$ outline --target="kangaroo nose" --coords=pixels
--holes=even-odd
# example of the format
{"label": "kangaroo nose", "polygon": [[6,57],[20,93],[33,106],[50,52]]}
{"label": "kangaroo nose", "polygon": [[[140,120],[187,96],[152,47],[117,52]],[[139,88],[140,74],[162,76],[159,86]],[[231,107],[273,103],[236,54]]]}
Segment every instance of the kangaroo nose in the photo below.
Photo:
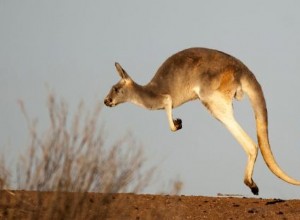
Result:
{"label": "kangaroo nose", "polygon": [[107,98],[104,100],[104,104],[107,106],[111,106],[112,100],[111,98]]}

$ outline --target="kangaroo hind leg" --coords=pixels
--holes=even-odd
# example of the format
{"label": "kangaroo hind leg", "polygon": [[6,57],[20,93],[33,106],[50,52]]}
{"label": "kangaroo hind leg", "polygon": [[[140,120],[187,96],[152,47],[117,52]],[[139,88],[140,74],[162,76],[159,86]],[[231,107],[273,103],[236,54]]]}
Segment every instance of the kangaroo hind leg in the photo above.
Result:
{"label": "kangaroo hind leg", "polygon": [[244,182],[251,190],[253,194],[258,195],[259,190],[256,184],[252,178],[254,166],[257,156],[258,150],[257,146],[253,141],[242,128],[235,119],[233,114],[232,99],[219,92],[215,92],[209,99],[204,102],[205,106],[209,109],[212,115],[217,119],[222,122],[235,138],[242,146],[246,153],[248,157],[247,165],[246,166],[244,178]]}

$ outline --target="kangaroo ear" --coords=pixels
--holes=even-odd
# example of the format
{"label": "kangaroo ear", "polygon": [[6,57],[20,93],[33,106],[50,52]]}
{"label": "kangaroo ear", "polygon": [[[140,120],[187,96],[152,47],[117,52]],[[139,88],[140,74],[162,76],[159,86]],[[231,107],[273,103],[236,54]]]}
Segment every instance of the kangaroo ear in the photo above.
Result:
{"label": "kangaroo ear", "polygon": [[125,80],[130,80],[131,79],[127,73],[122,67],[119,63],[118,64],[116,61],[115,66],[121,78]]}

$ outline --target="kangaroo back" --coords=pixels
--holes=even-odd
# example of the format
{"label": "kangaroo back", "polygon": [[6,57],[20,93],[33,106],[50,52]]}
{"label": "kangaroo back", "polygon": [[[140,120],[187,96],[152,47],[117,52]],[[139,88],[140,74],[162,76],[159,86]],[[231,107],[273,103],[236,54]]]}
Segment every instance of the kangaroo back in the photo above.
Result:
{"label": "kangaroo back", "polygon": [[268,167],[276,176],[285,181],[291,184],[300,185],[300,181],[295,180],[286,174],[279,166],[275,160],[270,147],[268,135],[268,118],[266,104],[262,89],[260,85],[254,75],[250,71],[241,78],[241,82],[243,91],[247,94],[249,98],[254,111],[256,123],[257,135],[259,147],[261,151],[264,160]]}

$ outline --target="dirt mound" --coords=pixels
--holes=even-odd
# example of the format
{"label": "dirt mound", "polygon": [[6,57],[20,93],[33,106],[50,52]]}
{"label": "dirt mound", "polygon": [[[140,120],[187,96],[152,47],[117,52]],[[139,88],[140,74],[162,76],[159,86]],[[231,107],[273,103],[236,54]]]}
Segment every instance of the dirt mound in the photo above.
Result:
{"label": "dirt mound", "polygon": [[153,195],[117,194],[83,193],[36,192],[28,191],[0,191],[0,219],[104,219],[300,219],[300,200],[261,199],[249,198],[223,197],[183,196]]}

